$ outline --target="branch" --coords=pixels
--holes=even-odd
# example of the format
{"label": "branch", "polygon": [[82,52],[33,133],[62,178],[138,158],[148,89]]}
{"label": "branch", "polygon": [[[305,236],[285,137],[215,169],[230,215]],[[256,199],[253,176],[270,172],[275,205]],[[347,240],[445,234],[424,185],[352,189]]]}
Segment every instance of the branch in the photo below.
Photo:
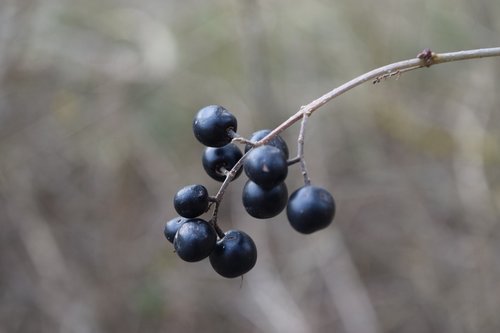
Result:
{"label": "branch", "polygon": [[255,147],[265,144],[301,119],[305,113],[309,115],[336,97],[368,81],[378,82],[382,79],[424,67],[429,67],[432,65],[455,61],[500,56],[500,46],[493,48],[489,48],[469,50],[446,53],[433,53],[430,49],[426,49],[419,53],[416,58],[411,59],[398,62],[374,69],[353,79],[334,89],[308,104],[300,108],[300,110],[273,130],[265,137],[255,143]]}
{"label": "branch", "polygon": [[[415,58],[398,62],[374,69],[353,79],[334,89],[306,105],[301,107],[300,110],[293,115],[273,130],[265,137],[255,143],[249,142],[234,132],[230,133],[234,141],[244,143],[251,143],[253,148],[266,144],[275,137],[298,121],[303,119],[303,124],[301,130],[301,135],[303,136],[305,123],[308,117],[315,111],[336,97],[368,81],[378,82],[382,79],[391,77],[402,73],[437,64],[455,61],[487,57],[500,56],[500,47],[488,48],[445,53],[434,53],[430,49],[426,49],[419,53]],[[238,171],[243,165],[245,159],[249,152],[249,150],[234,166],[228,173],[218,192],[213,199],[215,206],[212,219],[213,226],[219,230],[217,224],[217,212],[226,190],[231,182],[235,177]],[[307,173],[303,156],[303,137],[299,138],[299,151],[297,157],[289,161],[289,165],[301,161],[301,168],[304,178],[306,184],[310,182]]]}

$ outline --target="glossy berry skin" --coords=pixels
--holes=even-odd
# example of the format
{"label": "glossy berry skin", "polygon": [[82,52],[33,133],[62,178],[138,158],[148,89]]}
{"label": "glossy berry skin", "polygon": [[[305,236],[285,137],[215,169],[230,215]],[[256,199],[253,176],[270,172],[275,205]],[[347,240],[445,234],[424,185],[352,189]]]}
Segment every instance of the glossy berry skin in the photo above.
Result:
{"label": "glossy berry skin", "polygon": [[[279,136],[277,136],[267,143],[267,145],[274,146],[282,151],[282,152],[285,156],[285,160],[289,158],[289,152],[288,147],[284,139],[278,135]],[[271,129],[264,129],[253,133],[251,137],[250,136],[250,141],[255,142],[256,142],[262,139],[270,133],[271,133]],[[245,153],[249,151],[251,147],[251,146],[247,144],[245,147]]]}
{"label": "glossy berry skin", "polygon": [[262,219],[270,218],[276,216],[283,211],[287,204],[288,196],[287,187],[285,183],[281,183],[270,189],[265,189],[251,181],[247,181],[243,189],[242,198],[243,204],[248,214],[255,218]]}
{"label": "glossy berry skin", "polygon": [[238,230],[231,230],[226,232],[224,237],[218,241],[215,248],[209,258],[211,264],[215,271],[222,276],[228,278],[234,278],[245,274],[253,268],[257,259],[257,250],[255,244],[248,234]]}
{"label": "glossy berry skin", "polygon": [[198,216],[204,213],[208,209],[209,199],[208,190],[202,185],[196,184],[187,186],[179,190],[174,197],[174,207],[178,214],[183,217],[188,218],[193,218]]}
{"label": "glossy berry skin", "polygon": [[293,192],[289,199],[287,207],[287,217],[292,227],[297,231],[304,234],[309,234],[327,227],[333,220],[335,213],[335,202],[331,194],[326,190],[320,187],[310,185],[306,185]]}
{"label": "glossy berry skin", "polygon": [[188,262],[194,262],[199,261],[209,256],[215,247],[217,240],[217,235],[213,227],[207,221],[197,218],[188,220],[180,226],[174,238],[173,244],[176,252],[180,258]]}
{"label": "glossy berry skin", "polygon": [[[224,169],[228,171],[232,169],[233,167],[243,155],[240,149],[233,143],[230,143],[222,147],[209,147],[205,148],[202,158],[202,163],[203,167],[209,176],[214,179],[220,182],[224,181],[226,177],[224,173],[220,169]],[[235,179],[240,175],[243,169],[241,167],[234,178]]]}
{"label": "glossy berry skin", "polygon": [[173,243],[174,237],[181,225],[185,223],[189,219],[179,216],[177,217],[172,219],[166,222],[164,229],[164,234],[167,240],[171,243]]}
{"label": "glossy berry skin", "polygon": [[273,146],[265,145],[253,149],[248,154],[244,162],[244,170],[250,180],[251,180],[263,188],[270,189],[283,182],[286,178],[288,170],[287,160],[281,150]]}
{"label": "glossy berry skin", "polygon": [[232,129],[235,133],[237,130],[237,120],[232,114],[223,107],[218,105],[211,105],[205,107],[198,111],[193,121],[193,131],[196,138],[203,144],[210,147],[221,147],[231,142],[232,138],[228,135],[228,130]]}

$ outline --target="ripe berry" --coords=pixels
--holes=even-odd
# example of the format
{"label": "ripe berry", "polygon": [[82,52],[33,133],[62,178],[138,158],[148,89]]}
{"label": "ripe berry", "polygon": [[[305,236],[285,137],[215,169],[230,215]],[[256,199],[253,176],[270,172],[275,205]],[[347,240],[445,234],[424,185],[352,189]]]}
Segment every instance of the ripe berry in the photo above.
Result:
{"label": "ripe berry", "polygon": [[248,234],[238,230],[229,230],[222,239],[218,241],[214,249],[209,258],[212,266],[217,273],[226,278],[234,278],[245,274],[253,268],[257,259],[257,250],[255,244]]}
{"label": "ripe berry", "polygon": [[286,178],[288,170],[287,160],[281,150],[273,146],[265,145],[253,149],[248,155],[244,162],[244,168],[245,172],[250,179],[258,185],[264,188],[270,189],[283,182]]}
{"label": "ripe berry", "polygon": [[213,227],[207,221],[197,218],[190,219],[183,223],[176,233],[173,243],[176,252],[180,258],[188,262],[196,262],[208,257],[215,247],[217,239],[216,233]]}
{"label": "ripe berry", "polygon": [[188,219],[179,216],[166,222],[164,229],[164,234],[167,240],[171,243],[173,243],[174,237],[181,225],[185,223]]}
{"label": "ripe berry", "polygon": [[287,188],[285,183],[281,183],[270,189],[265,189],[253,182],[248,180],[243,189],[242,197],[243,205],[250,216],[260,219],[265,219],[273,217],[279,214],[287,206],[288,193]]}
{"label": "ripe berry", "polygon": [[[223,169],[230,171],[242,156],[242,153],[238,147],[235,144],[231,143],[221,147],[209,147],[205,148],[202,159],[202,163],[205,170],[210,177],[218,181],[223,182],[227,176],[223,173]],[[235,179],[242,173],[242,168],[240,168],[237,173],[234,179]]]}
{"label": "ripe berry", "polygon": [[207,189],[202,185],[195,184],[187,186],[179,190],[176,194],[174,198],[174,207],[178,214],[183,217],[188,218],[193,218],[198,216],[204,213],[208,208],[209,201],[209,197]]}
{"label": "ripe berry", "polygon": [[[267,143],[267,145],[273,146],[281,150],[284,155],[285,155],[285,159],[289,159],[289,151],[286,142],[279,135],[277,136]],[[254,142],[258,141],[262,139],[270,133],[271,133],[271,130],[267,129],[263,129],[253,133],[250,139],[250,141]],[[247,144],[245,147],[245,153],[249,151],[251,147],[252,146]]]}
{"label": "ripe berry", "polygon": [[335,203],[333,198],[329,192],[322,188],[310,185],[306,185],[293,192],[289,199],[287,209],[287,216],[290,223],[293,228],[300,233],[309,234],[327,227],[333,219],[335,214]]}
{"label": "ripe berry", "polygon": [[210,147],[221,147],[229,143],[232,139],[228,132],[230,130],[237,131],[237,121],[235,117],[223,107],[218,105],[211,105],[203,108],[197,113],[193,121],[193,131],[196,138],[203,144]]}

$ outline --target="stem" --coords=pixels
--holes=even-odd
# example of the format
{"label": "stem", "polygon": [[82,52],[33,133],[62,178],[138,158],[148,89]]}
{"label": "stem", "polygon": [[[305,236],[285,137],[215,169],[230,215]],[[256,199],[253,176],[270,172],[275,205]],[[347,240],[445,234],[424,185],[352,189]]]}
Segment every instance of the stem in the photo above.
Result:
{"label": "stem", "polygon": [[219,237],[219,238],[223,238],[225,235],[222,229],[218,226],[217,221],[218,211],[220,203],[221,203],[226,190],[231,182],[235,178],[237,173],[242,166],[245,159],[248,154],[253,148],[252,148],[243,155],[233,167],[232,169],[227,172],[226,177],[220,188],[215,196],[209,198],[210,200],[215,206],[214,210],[212,214],[211,222],[213,226]]}
{"label": "stem", "polygon": [[249,144],[253,147],[246,153],[242,157],[227,174],[225,179],[216,195],[210,199],[215,206],[211,221],[216,231],[220,238],[224,237],[224,232],[217,226],[217,219],[218,209],[226,190],[231,182],[235,177],[238,171],[242,166],[245,159],[248,154],[253,148],[266,144],[282,132],[290,127],[298,121],[302,119],[298,143],[298,156],[288,161],[289,165],[299,162],[306,186],[310,184],[310,180],[308,176],[304,156],[304,137],[305,125],[308,117],[318,109],[333,99],[362,84],[368,81],[379,82],[383,79],[401,75],[403,73],[425,67],[448,62],[488,57],[500,56],[500,47],[495,47],[444,53],[434,53],[430,49],[426,49],[421,52],[414,58],[394,63],[374,69],[353,79],[334,89],[306,105],[278,126],[262,139],[256,142],[252,142],[240,136],[233,130],[228,130],[233,142],[237,142],[245,144]]}
{"label": "stem", "polygon": [[300,162],[300,157],[298,156],[294,157],[293,159],[289,159],[287,162],[287,165],[290,166],[296,163]]}
{"label": "stem", "polygon": [[421,56],[421,53],[415,58],[394,63],[374,69],[353,79],[334,89],[306,105],[300,108],[300,110],[274,129],[265,137],[255,143],[255,147],[265,144],[301,119],[305,113],[311,114],[318,109],[336,97],[368,81],[376,80],[378,81],[382,78],[425,67],[429,67],[432,65],[449,62],[480,58],[500,56],[500,47],[494,48],[489,48],[469,50],[446,53],[436,53],[430,52],[430,56]]}
{"label": "stem", "polygon": [[238,171],[242,166],[245,159],[248,154],[252,149],[250,149],[243,155],[228,173],[225,179],[216,195],[214,197],[216,203],[220,203],[224,195],[224,194],[230,183],[235,177]]}
{"label": "stem", "polygon": [[232,129],[229,129],[227,132],[229,136],[232,140],[231,142],[236,142],[253,146],[254,144],[255,143],[241,136],[236,132]]}
{"label": "stem", "polygon": [[218,236],[218,237],[222,239],[225,235],[225,234],[222,229],[218,226],[217,221],[219,205],[220,205],[220,201],[216,201],[218,202],[215,202],[215,206],[213,214],[211,219],[210,220],[210,221],[216,232]]}
{"label": "stem", "polygon": [[298,138],[298,157],[300,161],[300,166],[301,172],[303,176],[305,186],[310,185],[311,181],[308,175],[306,164],[304,156],[304,145],[305,141],[304,137],[305,127],[309,115],[308,113],[304,113],[302,117],[302,121],[301,123],[300,130]]}

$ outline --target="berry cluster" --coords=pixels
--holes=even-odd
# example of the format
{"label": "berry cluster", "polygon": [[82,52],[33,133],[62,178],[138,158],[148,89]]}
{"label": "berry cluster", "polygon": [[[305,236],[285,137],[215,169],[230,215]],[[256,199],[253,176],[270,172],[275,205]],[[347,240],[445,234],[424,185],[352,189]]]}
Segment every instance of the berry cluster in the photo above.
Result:
{"label": "berry cluster", "polygon": [[[173,201],[175,209],[179,216],[166,222],[164,230],[165,237],[172,243],[179,257],[188,262],[196,262],[208,257],[211,265],[217,273],[226,278],[233,278],[243,275],[253,268],[257,259],[257,250],[254,242],[250,236],[241,230],[230,230],[224,233],[217,224],[217,212],[226,188],[230,182],[239,177],[243,170],[248,178],[243,188],[242,201],[245,209],[253,218],[266,219],[279,215],[286,207],[286,214],[291,226],[300,233],[309,234],[327,227],[335,216],[335,202],[330,193],[323,188],[311,185],[307,177],[304,185],[288,196],[288,190],[285,182],[289,166],[297,162],[303,162],[303,156],[289,160],[289,152],[286,142],[278,135],[262,143],[272,131],[262,130],[253,133],[248,141],[237,134],[237,119],[222,106],[210,105],[200,110],[196,115],[193,122],[193,131],[196,138],[206,146],[202,158],[202,165],[207,174],[215,180],[223,183],[218,193],[212,197],[203,185],[196,184],[184,187],[177,192]],[[212,217],[208,221],[199,217],[210,209],[214,206]],[[235,142],[245,143],[244,155]]]}

